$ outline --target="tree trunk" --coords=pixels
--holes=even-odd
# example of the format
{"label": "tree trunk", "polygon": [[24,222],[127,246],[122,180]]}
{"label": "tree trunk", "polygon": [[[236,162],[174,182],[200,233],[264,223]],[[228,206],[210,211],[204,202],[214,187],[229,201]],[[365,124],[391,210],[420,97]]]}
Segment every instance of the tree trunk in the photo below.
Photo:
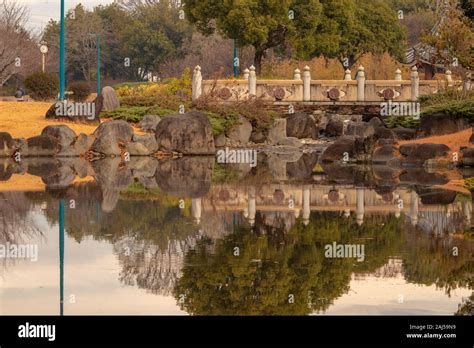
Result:
{"label": "tree trunk", "polygon": [[262,60],[264,55],[265,50],[261,48],[255,48],[254,62],[255,70],[257,75],[260,75],[261,71]]}

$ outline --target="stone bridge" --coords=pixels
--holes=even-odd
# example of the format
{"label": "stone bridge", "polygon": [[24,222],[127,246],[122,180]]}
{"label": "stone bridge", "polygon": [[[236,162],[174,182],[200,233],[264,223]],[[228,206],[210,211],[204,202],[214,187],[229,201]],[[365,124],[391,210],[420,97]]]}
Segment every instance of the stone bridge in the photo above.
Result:
{"label": "stone bridge", "polygon": [[256,98],[276,107],[280,106],[287,109],[290,104],[300,108],[304,106],[308,107],[335,106],[350,107],[379,106],[383,102],[401,102],[416,101],[419,95],[435,93],[448,87],[469,89],[472,87],[469,79],[463,86],[461,81],[454,81],[450,71],[446,71],[445,81],[429,80],[420,80],[416,66],[412,67],[409,79],[404,78],[399,68],[395,71],[393,80],[367,80],[365,76],[364,67],[359,65],[355,80],[352,77],[350,69],[345,71],[345,76],[343,80],[312,80],[310,68],[306,65],[302,74],[299,69],[295,69],[293,79],[283,80],[257,79],[255,68],[245,69],[243,77],[239,79],[203,80],[200,66],[195,66],[192,83],[192,95],[194,100],[203,95],[212,95],[223,103],[234,102]]}

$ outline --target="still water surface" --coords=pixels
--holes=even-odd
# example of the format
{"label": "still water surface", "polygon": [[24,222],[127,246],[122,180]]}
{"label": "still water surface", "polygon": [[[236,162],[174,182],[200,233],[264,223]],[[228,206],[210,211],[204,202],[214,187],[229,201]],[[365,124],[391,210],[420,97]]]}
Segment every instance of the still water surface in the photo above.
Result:
{"label": "still water surface", "polygon": [[[280,166],[274,161],[251,168],[218,165],[206,158],[159,161],[148,159],[126,164],[110,159],[91,164],[74,160],[31,162],[22,170],[5,161],[0,183],[0,244],[38,245],[38,260],[0,259],[0,314],[59,314],[60,301],[59,204],[64,201],[64,314],[190,314],[213,315],[406,314],[453,314],[459,310],[465,311],[473,288],[473,246],[471,229],[472,199],[468,191],[447,189],[443,175],[412,169],[402,173],[385,168],[325,167],[310,157]],[[362,259],[356,255],[330,258],[325,251],[333,244],[364,246]]]}

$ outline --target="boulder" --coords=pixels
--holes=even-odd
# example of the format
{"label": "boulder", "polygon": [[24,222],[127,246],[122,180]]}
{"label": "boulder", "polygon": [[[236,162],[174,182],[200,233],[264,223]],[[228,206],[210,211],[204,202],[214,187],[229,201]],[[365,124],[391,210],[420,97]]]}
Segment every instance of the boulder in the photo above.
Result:
{"label": "boulder", "polygon": [[380,118],[375,116],[376,117],[373,117],[367,122],[375,128],[380,127],[384,127],[384,123]]}
{"label": "boulder", "polygon": [[156,152],[158,149],[158,145],[156,139],[156,138],[153,134],[145,135],[138,135],[134,134],[132,140],[136,143],[140,143],[151,153],[149,154]]}
{"label": "boulder", "polygon": [[474,148],[470,148],[465,147],[461,148],[462,157],[461,161],[463,166],[474,166]]}
{"label": "boulder", "polygon": [[297,138],[293,137],[285,137],[287,138],[283,138],[278,141],[278,145],[289,146],[299,148],[303,146],[302,142]]}
{"label": "boulder", "polygon": [[218,147],[223,147],[225,146],[227,142],[227,138],[224,133],[220,133],[215,139],[215,146]]}
{"label": "boulder", "polygon": [[289,178],[298,179],[307,179],[311,177],[312,171],[318,160],[319,155],[315,152],[312,153],[306,153],[302,155],[298,161],[294,162],[290,162],[286,164],[287,175]]}
{"label": "boulder", "polygon": [[350,135],[362,138],[366,138],[371,136],[375,134],[375,130],[373,126],[370,124],[366,122],[360,121],[362,122],[350,122],[347,129],[347,135]]}
{"label": "boulder", "polygon": [[14,151],[15,151],[14,141],[10,134],[6,132],[0,132],[0,157],[10,157],[12,156]]}
{"label": "boulder", "polygon": [[379,139],[396,139],[396,137],[392,130],[389,129],[384,126],[378,126],[374,128],[376,138]]}
{"label": "boulder", "polygon": [[261,131],[259,131],[253,130],[251,135],[250,140],[251,141],[254,143],[258,144],[263,143],[265,142],[266,138],[263,132]]}
{"label": "boulder", "polygon": [[419,144],[404,144],[399,147],[400,154],[404,156],[408,156],[417,148]]}
{"label": "boulder", "polygon": [[132,156],[147,156],[151,155],[154,151],[149,150],[145,145],[139,142],[130,142],[125,145],[124,151],[129,153]]}
{"label": "boulder", "polygon": [[55,137],[48,135],[41,135],[32,137],[27,140],[28,150],[28,156],[32,157],[55,156],[60,150],[60,146],[58,141]]}
{"label": "boulder", "polygon": [[230,129],[227,134],[227,138],[236,143],[242,145],[248,144],[252,131],[252,125],[245,117],[239,116],[237,123],[233,125]]}
{"label": "boulder", "polygon": [[290,115],[285,119],[287,120],[286,129],[287,135],[288,137],[303,138],[309,138],[316,139],[318,138],[319,130],[316,125],[316,121],[314,115],[308,115],[304,113],[295,113]]}
{"label": "boulder", "polygon": [[192,111],[184,114],[173,114],[166,117],[158,124],[155,135],[160,150],[164,151],[175,152],[190,155],[211,154],[215,154],[215,147],[211,124],[208,119],[202,112]]}
{"label": "boulder", "polygon": [[328,137],[337,137],[342,135],[344,130],[344,124],[342,120],[343,119],[335,118],[330,118],[327,123],[325,130],[325,135]]}
{"label": "boulder", "polygon": [[461,131],[470,127],[468,120],[465,118],[458,117],[454,117],[451,115],[443,113],[437,113],[429,115],[423,115],[420,124],[417,129],[417,137],[424,137],[436,135],[441,135],[455,133]]}
{"label": "boulder", "polygon": [[416,131],[415,129],[400,127],[395,127],[397,128],[393,128],[392,131],[395,135],[397,140],[411,140],[415,139],[416,135]]}
{"label": "boulder", "polygon": [[320,159],[322,162],[326,162],[343,161],[346,157],[349,160],[354,160],[355,154],[355,138],[350,136],[343,136],[330,145],[325,149],[321,155]]}
{"label": "boulder", "polygon": [[161,117],[157,115],[145,115],[143,119],[139,122],[139,127],[142,131],[155,133],[157,125],[158,125],[161,120]]}
{"label": "boulder", "polygon": [[75,140],[73,146],[73,151],[80,155],[84,154],[91,149],[92,145],[95,141],[95,137],[92,135],[87,135],[83,133],[80,133]]}
{"label": "boulder", "polygon": [[103,88],[101,92],[101,96],[103,97],[103,110],[108,111],[112,111],[120,107],[120,103],[116,93],[114,89],[109,86],[107,86]]}
{"label": "boulder", "polygon": [[133,129],[126,121],[111,121],[102,123],[94,132],[93,135],[95,139],[91,147],[92,151],[109,156],[119,156],[121,153],[121,147],[123,147],[132,140],[133,134]]}
{"label": "boulder", "polygon": [[474,142],[474,132],[473,132],[469,140],[472,145]]}
{"label": "boulder", "polygon": [[393,160],[397,159],[401,156],[400,155],[396,146],[390,145],[386,145],[376,148],[372,156],[372,161],[373,163],[382,164],[388,163]]}
{"label": "boulder", "polygon": [[[402,160],[402,163],[407,164],[423,164],[426,160],[438,158],[447,156],[450,150],[450,148],[444,144],[423,143],[425,144],[416,144],[417,146],[412,148],[407,157]],[[403,155],[401,148],[400,151]]]}
{"label": "boulder", "polygon": [[[87,123],[91,123],[95,124],[100,123],[99,115],[103,108],[103,95],[97,96],[92,103],[88,102],[81,102],[81,107],[74,111],[74,115],[67,115],[68,105],[78,103],[71,101],[66,101],[67,104],[63,104],[59,101],[51,105],[45,115],[45,119],[49,119],[62,120],[76,122]],[[91,115],[90,111],[93,111]]]}
{"label": "boulder", "polygon": [[80,154],[73,150],[75,149],[71,146],[76,139],[76,135],[74,131],[65,125],[52,125],[44,128],[42,131],[41,135],[48,135],[54,137],[58,142],[60,150],[56,156],[77,156]]}
{"label": "boulder", "polygon": [[273,123],[268,131],[267,139],[268,143],[273,145],[278,143],[278,141],[282,139],[287,137],[286,128],[286,119],[280,118],[279,119],[275,119]]}

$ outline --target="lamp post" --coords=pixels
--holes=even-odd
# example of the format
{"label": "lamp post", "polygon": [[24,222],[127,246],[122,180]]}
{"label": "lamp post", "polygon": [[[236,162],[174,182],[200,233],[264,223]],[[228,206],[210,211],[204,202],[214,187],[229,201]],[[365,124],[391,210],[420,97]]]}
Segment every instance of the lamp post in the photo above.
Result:
{"label": "lamp post", "polygon": [[96,36],[97,40],[97,95],[100,95],[101,91],[101,48],[100,37],[100,33],[94,34],[95,33],[90,33],[91,36]]}
{"label": "lamp post", "polygon": [[64,0],[61,0],[60,29],[60,73],[59,71],[60,77],[60,91],[59,98],[61,101],[65,99],[65,24],[65,20],[64,16],[65,8]]}
{"label": "lamp post", "polygon": [[42,54],[42,71],[44,74],[45,70],[45,56],[48,51],[48,48],[45,42],[42,42],[40,47],[40,51]]}
{"label": "lamp post", "polygon": [[239,64],[237,56],[237,48],[235,43],[235,39],[233,40],[234,46],[234,52],[233,50],[234,55],[233,66],[233,70],[234,78],[238,77],[237,76],[237,69]]}

